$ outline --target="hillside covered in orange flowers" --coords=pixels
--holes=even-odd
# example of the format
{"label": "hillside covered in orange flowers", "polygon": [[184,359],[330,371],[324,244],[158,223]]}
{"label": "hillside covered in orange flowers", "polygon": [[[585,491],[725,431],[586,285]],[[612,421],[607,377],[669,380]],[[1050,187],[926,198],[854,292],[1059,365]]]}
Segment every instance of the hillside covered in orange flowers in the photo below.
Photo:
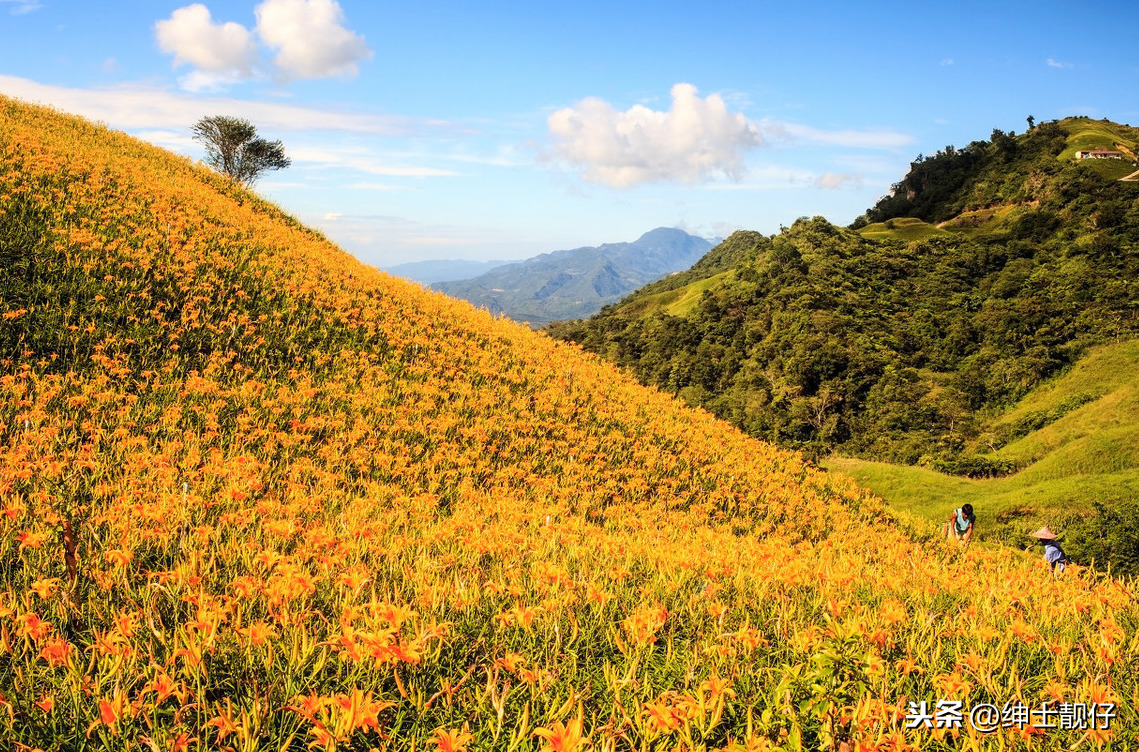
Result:
{"label": "hillside covered in orange flowers", "polygon": [[[995,549],[951,549],[898,527],[875,500],[849,483],[649,388],[573,347],[364,266],[275,207],[196,164],[79,119],[0,97],[0,741],[19,750],[406,750],[832,750],[1132,748],[1136,740],[1138,613],[1130,586],[1078,570],[1054,578],[1037,560]],[[1006,721],[987,731],[969,722],[972,707],[1004,708]],[[923,723],[939,704],[961,703],[963,724]]]}

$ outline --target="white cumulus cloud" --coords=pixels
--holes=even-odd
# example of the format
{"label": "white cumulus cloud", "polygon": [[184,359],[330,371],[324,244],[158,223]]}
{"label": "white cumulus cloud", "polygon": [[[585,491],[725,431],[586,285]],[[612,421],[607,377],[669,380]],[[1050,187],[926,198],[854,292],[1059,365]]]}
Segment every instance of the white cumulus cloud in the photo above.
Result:
{"label": "white cumulus cloud", "polygon": [[170,18],[156,22],[155,33],[161,51],[174,55],[174,66],[190,64],[196,69],[182,79],[183,87],[192,90],[205,90],[251,77],[257,60],[257,46],[250,32],[242,25],[234,22],[214,23],[208,8],[199,3],[174,10]]}
{"label": "white cumulus cloud", "polygon": [[277,51],[273,61],[280,76],[285,79],[323,78],[334,76],[355,76],[358,72],[358,63],[371,57],[373,53],[361,36],[343,26],[343,13],[336,0],[266,0],[256,7],[257,34],[265,44]]}
{"label": "white cumulus cloud", "polygon": [[548,117],[548,129],[554,141],[554,152],[560,159],[582,168],[584,179],[622,189],[640,183],[676,180],[693,183],[721,174],[737,179],[743,174],[743,153],[764,143],[759,129],[741,114],[730,112],[721,96],[714,94],[702,99],[694,85],[679,82],[671,89],[672,105],[668,111],[655,111],[640,104],[621,112],[599,98],[586,98],[572,107],[559,110]]}
{"label": "white cumulus cloud", "polygon": [[[271,72],[280,81],[357,75],[359,63],[373,55],[362,36],[345,27],[342,9],[336,0],[265,0],[254,8],[257,23],[253,31],[236,22],[215,23],[208,8],[200,2],[176,9],[169,18],[155,22],[156,37],[161,51],[174,55],[174,66],[191,65],[192,70],[180,78],[181,87],[190,91],[212,91]],[[264,66],[260,60],[263,47],[273,56],[271,62]]]}

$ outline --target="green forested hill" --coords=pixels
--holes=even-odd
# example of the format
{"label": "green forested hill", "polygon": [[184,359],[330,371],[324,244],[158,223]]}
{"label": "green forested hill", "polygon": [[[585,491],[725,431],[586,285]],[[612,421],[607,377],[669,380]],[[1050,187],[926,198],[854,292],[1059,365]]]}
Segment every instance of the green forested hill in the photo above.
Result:
{"label": "green forested hill", "polygon": [[[1059,402],[1015,431],[995,425],[1032,388],[1076,363],[1091,345],[1139,337],[1139,184],[1119,180],[1132,171],[1139,130],[1110,123],[1077,118],[1042,124],[1019,136],[995,131],[990,139],[915,160],[908,175],[850,228],[835,227],[822,218],[801,219],[775,236],[738,232],[688,272],[649,286],[591,319],[554,326],[552,332],[629,368],[642,380],[704,407],[755,435],[820,456],[841,455],[933,469],[974,478],[1009,475],[1035,460],[1000,448],[1082,406],[1079,398]],[[1075,161],[1076,149],[1115,147],[1126,159]]]}
{"label": "green forested hill", "polygon": [[[855,223],[856,228],[868,222],[882,222],[901,217],[915,217],[930,223],[945,223],[948,228],[967,231],[982,228],[992,231],[1012,231],[1016,236],[1030,235],[1042,238],[1060,229],[1059,225],[1077,219],[1089,220],[1091,230],[1104,230],[1116,225],[1126,207],[1117,203],[1135,195],[1127,191],[1103,193],[1097,189],[1101,180],[1116,181],[1134,172],[1139,130],[1128,126],[1082,118],[1045,123],[1018,137],[995,129],[989,141],[975,141],[960,149],[949,146],[931,157],[917,157],[906,175],[887,196]],[[1119,151],[1124,159],[1074,161],[1077,151],[1100,148]],[[1079,232],[1079,228],[1067,227],[1069,231]]]}

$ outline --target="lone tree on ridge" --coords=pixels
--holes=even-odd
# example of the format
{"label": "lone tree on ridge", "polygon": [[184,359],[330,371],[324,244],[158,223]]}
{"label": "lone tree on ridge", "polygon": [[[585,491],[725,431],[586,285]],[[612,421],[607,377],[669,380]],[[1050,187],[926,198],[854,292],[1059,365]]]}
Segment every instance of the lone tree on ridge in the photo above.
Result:
{"label": "lone tree on ridge", "polygon": [[193,137],[204,144],[207,154],[207,164],[245,186],[251,186],[265,170],[283,169],[292,163],[285,155],[281,140],[270,142],[257,136],[255,126],[245,119],[219,115],[202,118],[192,126]]}

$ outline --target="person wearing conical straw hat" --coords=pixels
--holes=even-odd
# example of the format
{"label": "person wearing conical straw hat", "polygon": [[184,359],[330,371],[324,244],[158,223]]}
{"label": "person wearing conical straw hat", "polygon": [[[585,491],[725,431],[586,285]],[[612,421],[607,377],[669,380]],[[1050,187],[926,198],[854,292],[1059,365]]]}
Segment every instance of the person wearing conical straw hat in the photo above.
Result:
{"label": "person wearing conical straw hat", "polygon": [[1066,565],[1071,562],[1060,546],[1058,536],[1046,526],[1030,535],[1038,540],[1044,545],[1044,558],[1053,570],[1064,571]]}

